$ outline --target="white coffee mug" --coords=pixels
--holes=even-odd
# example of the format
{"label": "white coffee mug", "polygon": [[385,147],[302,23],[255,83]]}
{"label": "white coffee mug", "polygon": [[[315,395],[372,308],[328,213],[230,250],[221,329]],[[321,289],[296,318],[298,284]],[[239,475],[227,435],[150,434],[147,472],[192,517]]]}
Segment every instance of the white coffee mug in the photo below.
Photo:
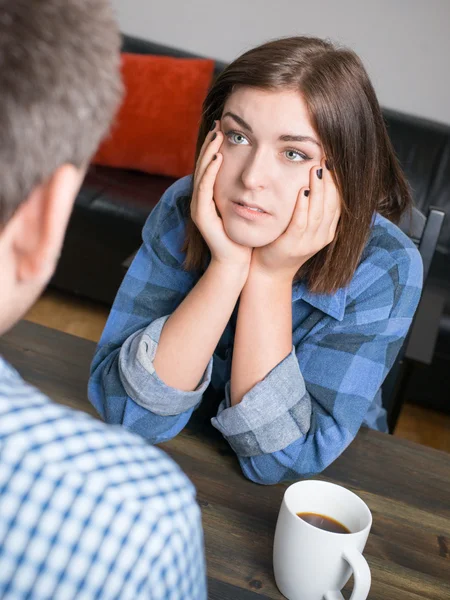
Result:
{"label": "white coffee mug", "polygon": [[[370,589],[371,581],[370,569],[362,553],[368,537],[372,522],[371,512],[362,499],[352,492],[340,486],[331,483],[315,480],[306,480],[292,484],[285,492],[278,518],[274,540],[273,559],[275,580],[280,591],[289,600],[344,600],[340,591],[354,572],[354,587],[350,600],[366,600]],[[334,533],[320,529],[299,518],[296,513],[314,513],[330,517],[345,526],[351,533]]]}

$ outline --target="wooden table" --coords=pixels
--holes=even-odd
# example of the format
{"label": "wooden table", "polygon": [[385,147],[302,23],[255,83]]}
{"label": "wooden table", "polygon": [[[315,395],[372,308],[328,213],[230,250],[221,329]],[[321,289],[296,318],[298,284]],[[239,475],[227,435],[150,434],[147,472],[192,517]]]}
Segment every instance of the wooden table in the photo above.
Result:
{"label": "wooden table", "polygon": [[[341,484],[359,494],[373,511],[373,526],[365,551],[372,573],[371,600],[450,600],[450,455],[390,436],[362,429],[352,444],[334,464],[319,478]],[[209,582],[209,598],[216,600],[257,600],[282,598],[275,585],[272,569],[272,541],[278,512],[286,484],[274,486],[259,486],[248,481],[243,477],[233,452],[202,415],[193,417],[189,426],[175,439],[162,446],[178,462],[196,486],[203,515]],[[26,322],[22,322],[0,340],[0,353],[15,366],[27,380],[38,386],[56,401],[95,414],[86,397],[88,370],[95,345],[91,342]]]}

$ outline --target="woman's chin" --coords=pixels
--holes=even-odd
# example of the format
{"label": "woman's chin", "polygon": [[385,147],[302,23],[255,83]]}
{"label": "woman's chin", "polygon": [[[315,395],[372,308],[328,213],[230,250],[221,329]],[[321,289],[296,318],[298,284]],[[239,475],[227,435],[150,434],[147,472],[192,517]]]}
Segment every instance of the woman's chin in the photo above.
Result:
{"label": "woman's chin", "polygon": [[260,232],[254,231],[255,232],[241,231],[240,228],[232,225],[227,227],[225,223],[225,230],[229,238],[234,242],[240,245],[251,248],[256,248],[265,246],[273,242],[278,236],[273,236],[264,235]]}

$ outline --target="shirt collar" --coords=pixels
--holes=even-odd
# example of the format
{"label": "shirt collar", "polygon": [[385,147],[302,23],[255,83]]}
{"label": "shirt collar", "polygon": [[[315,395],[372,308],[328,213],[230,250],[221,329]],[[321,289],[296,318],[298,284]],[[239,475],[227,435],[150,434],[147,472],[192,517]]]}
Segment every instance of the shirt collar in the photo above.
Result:
{"label": "shirt collar", "polygon": [[300,299],[339,321],[342,321],[345,313],[347,293],[348,288],[341,288],[332,294],[318,294],[308,291],[305,281],[302,281],[294,284],[292,297],[293,301],[300,300]]}

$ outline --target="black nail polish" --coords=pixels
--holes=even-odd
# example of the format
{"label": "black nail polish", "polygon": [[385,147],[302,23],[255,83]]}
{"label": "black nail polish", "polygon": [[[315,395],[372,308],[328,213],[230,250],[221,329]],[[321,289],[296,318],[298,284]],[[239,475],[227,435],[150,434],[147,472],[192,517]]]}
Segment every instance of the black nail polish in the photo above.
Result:
{"label": "black nail polish", "polygon": [[328,170],[332,170],[332,166],[331,161],[330,163],[327,159],[325,162],[325,165]]}
{"label": "black nail polish", "polygon": [[215,140],[217,136],[217,132],[216,134],[215,132],[211,138],[211,142]]}
{"label": "black nail polish", "polygon": [[318,179],[322,179],[323,171],[322,173],[322,168],[318,169],[316,173],[317,173],[317,175]]}
{"label": "black nail polish", "polygon": [[308,197],[310,193],[310,190],[308,189],[307,188],[304,192],[305,197]]}
{"label": "black nail polish", "polygon": [[217,159],[217,155],[216,153],[213,157],[212,161],[213,159],[213,161]]}
{"label": "black nail polish", "polygon": [[213,131],[215,129],[216,125],[216,121],[213,121],[210,131]]}

